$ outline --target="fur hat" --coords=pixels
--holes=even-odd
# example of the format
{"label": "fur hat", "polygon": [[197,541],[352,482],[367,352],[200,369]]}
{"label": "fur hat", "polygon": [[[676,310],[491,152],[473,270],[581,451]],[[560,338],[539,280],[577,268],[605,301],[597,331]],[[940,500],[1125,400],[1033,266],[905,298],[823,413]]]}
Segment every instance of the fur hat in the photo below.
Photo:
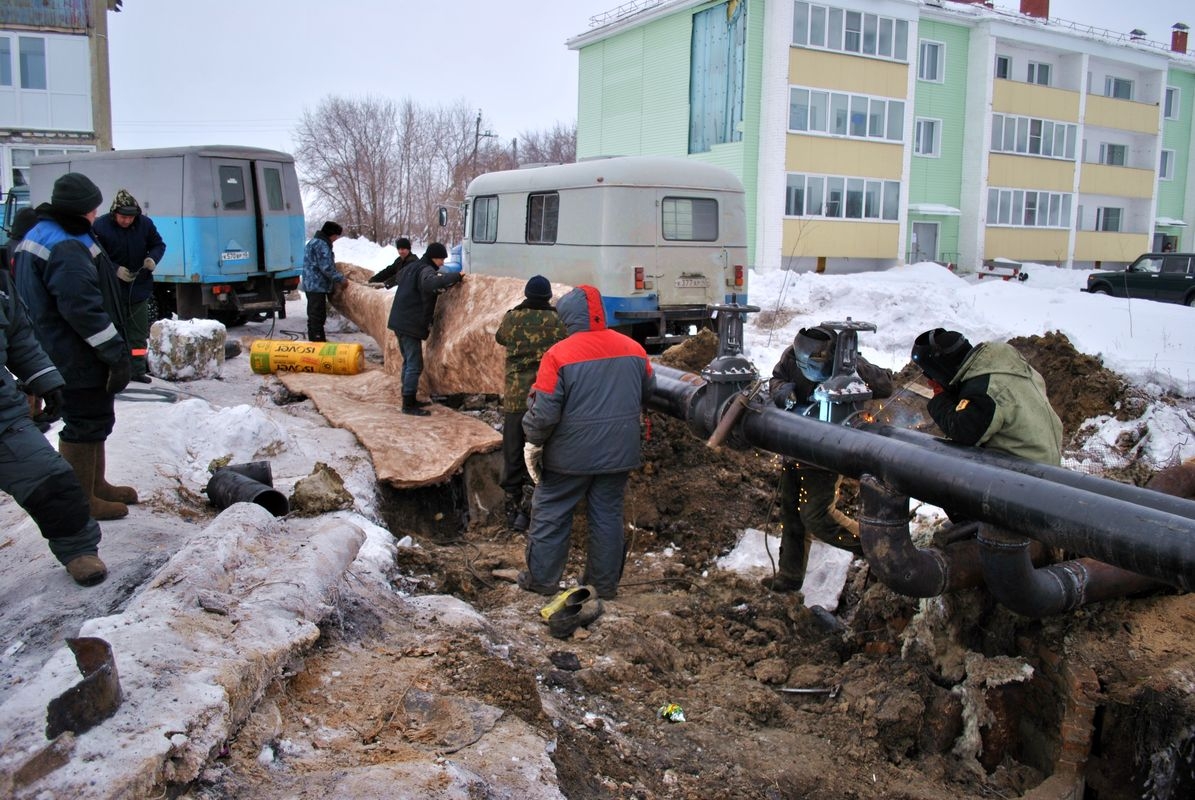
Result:
{"label": "fur hat", "polygon": [[129,216],[138,216],[142,211],[140,205],[128,190],[122,188],[117,192],[110,209],[111,213]]}
{"label": "fur hat", "polygon": [[61,176],[54,182],[50,205],[59,212],[84,216],[97,209],[102,203],[102,192],[92,180],[82,173],[72,172]]}
{"label": "fur hat", "polygon": [[552,298],[552,291],[550,283],[548,279],[541,275],[535,275],[527,281],[524,292],[526,298],[530,299],[547,300]]}
{"label": "fur hat", "polygon": [[319,233],[326,237],[337,236],[341,235],[343,233],[343,229],[341,225],[333,221],[326,221],[322,226]]}
{"label": "fur hat", "polygon": [[428,246],[424,257],[428,259],[434,259],[438,258],[447,260],[448,254],[446,247],[442,243],[434,242]]}
{"label": "fur hat", "polygon": [[410,239],[405,237],[399,237],[395,243],[396,249],[400,250],[404,249],[410,251],[412,247]]}

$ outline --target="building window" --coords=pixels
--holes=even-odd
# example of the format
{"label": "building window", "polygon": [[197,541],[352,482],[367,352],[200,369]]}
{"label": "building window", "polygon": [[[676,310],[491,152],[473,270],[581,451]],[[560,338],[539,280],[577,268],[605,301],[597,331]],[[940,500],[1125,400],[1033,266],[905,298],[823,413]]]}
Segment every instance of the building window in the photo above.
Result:
{"label": "building window", "polygon": [[818,133],[864,139],[868,138],[903,142],[904,101],[818,90],[792,86],[790,90],[790,108],[788,130],[792,132]]}
{"label": "building window", "polygon": [[1175,151],[1163,149],[1161,153],[1159,169],[1159,178],[1162,180],[1172,180],[1174,176],[1174,169]]}
{"label": "building window", "polygon": [[471,213],[472,217],[471,234],[471,240],[476,243],[494,243],[497,237],[498,196],[481,196],[473,199]]}
{"label": "building window", "polygon": [[526,235],[524,240],[529,244],[555,244],[557,236],[559,209],[559,195],[556,191],[547,193],[533,193],[528,196],[527,207]]}
{"label": "building window", "polygon": [[999,114],[992,114],[991,148],[993,152],[1003,152],[1042,156],[1074,161],[1078,126],[1069,123]]}
{"label": "building window", "polygon": [[1121,232],[1122,209],[1115,207],[1098,207],[1096,213],[1096,224],[1095,228],[1097,231],[1114,232]]}
{"label": "building window", "polygon": [[1107,76],[1105,82],[1105,88],[1104,93],[1106,97],[1120,99],[1129,100],[1133,100],[1133,82],[1130,80],[1111,76]]}
{"label": "building window", "polygon": [[12,61],[12,46],[10,37],[0,36],[0,86],[7,86],[11,87],[13,84]]}
{"label": "building window", "polygon": [[45,38],[20,36],[19,42],[20,82],[22,89],[30,89],[45,90],[47,86],[47,80],[45,46]]}
{"label": "building window", "polygon": [[1011,58],[1008,56],[997,55],[995,63],[995,77],[1001,79],[1010,79],[1012,70]]}
{"label": "building window", "polygon": [[842,9],[808,2],[794,2],[793,45],[854,53],[903,62],[907,62],[908,21],[857,11],[846,11]]}
{"label": "building window", "polygon": [[900,182],[875,179],[837,176],[808,175],[789,173],[786,182],[785,215],[792,217],[818,217],[844,219],[896,221],[899,215],[900,199]]}
{"label": "building window", "polygon": [[988,198],[987,225],[1023,227],[1046,227],[1061,228],[1069,226],[1072,198],[1070,194],[1028,190],[990,188]]}
{"label": "building window", "polygon": [[919,51],[918,79],[927,81],[940,82],[944,81],[944,43],[928,41],[921,41]]}
{"label": "building window", "polygon": [[[29,182],[29,173],[33,158],[39,156],[62,155],[69,153],[78,153],[95,152],[95,147],[45,148],[13,147],[8,150],[12,165],[11,182],[10,186],[27,186]],[[0,150],[0,161],[2,161],[2,150]]]}
{"label": "building window", "polygon": [[1051,85],[1051,65],[1037,62],[1029,62],[1027,69],[1027,82],[1047,86]]}
{"label": "building window", "polygon": [[718,204],[715,199],[703,198],[664,197],[662,204],[662,235],[665,240],[674,241],[716,241],[718,237]]}
{"label": "building window", "polygon": [[941,120],[918,118],[915,123],[915,132],[914,153],[921,156],[939,157],[940,153],[940,142]]}
{"label": "building window", "polygon": [[1165,91],[1164,112],[1165,119],[1178,119],[1180,111],[1180,90],[1176,87],[1167,87]]}
{"label": "building window", "polygon": [[1122,144],[1101,143],[1100,148],[1099,163],[1112,166],[1126,166],[1126,161],[1127,147]]}

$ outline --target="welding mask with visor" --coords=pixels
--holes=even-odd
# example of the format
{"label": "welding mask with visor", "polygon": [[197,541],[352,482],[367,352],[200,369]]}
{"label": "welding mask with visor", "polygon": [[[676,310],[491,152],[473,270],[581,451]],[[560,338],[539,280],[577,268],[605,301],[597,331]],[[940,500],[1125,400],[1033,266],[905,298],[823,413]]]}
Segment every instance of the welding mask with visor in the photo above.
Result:
{"label": "welding mask with visor", "polygon": [[811,328],[804,328],[799,331],[794,340],[793,349],[796,365],[806,379],[819,384],[829,379],[833,374],[836,334],[833,330],[820,326]]}
{"label": "welding mask with visor", "polygon": [[929,378],[943,386],[949,385],[973,347],[960,332],[937,328],[923,333],[917,337],[911,351],[911,359]]}

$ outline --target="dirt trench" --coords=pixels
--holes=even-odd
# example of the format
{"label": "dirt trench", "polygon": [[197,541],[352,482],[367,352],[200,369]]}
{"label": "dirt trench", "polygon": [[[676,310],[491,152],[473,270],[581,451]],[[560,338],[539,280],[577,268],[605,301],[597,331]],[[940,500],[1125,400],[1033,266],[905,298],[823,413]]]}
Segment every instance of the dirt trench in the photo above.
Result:
{"label": "dirt trench", "polygon": [[[863,560],[854,563],[834,626],[790,596],[765,592],[755,580],[715,568],[745,526],[779,532],[775,502],[778,457],[759,451],[710,450],[678,421],[652,412],[644,466],[632,479],[628,495],[629,557],[619,596],[596,622],[564,642],[551,638],[536,613],[544,600],[494,576],[523,566],[523,539],[496,524],[471,524],[455,539],[419,537],[418,549],[400,548],[393,593],[347,603],[301,666],[278,682],[246,727],[189,793],[199,798],[330,796],[331,775],[435,755],[450,761],[467,753],[482,703],[548,741],[559,793],[568,798],[1084,798],[1094,800],[1187,798],[1195,787],[1195,706],[1188,689],[1194,682],[1195,600],[1174,592],[1102,603],[1041,621],[1024,619],[996,605],[982,588],[924,601],[900,596],[872,578]],[[1126,384],[1057,335],[1015,341],[1043,373],[1070,437],[1084,418],[1133,408]],[[485,630],[411,628],[399,598],[442,594],[459,597],[481,612]],[[584,563],[585,523],[578,513],[567,576],[579,575]],[[693,370],[708,361],[707,352],[675,350],[672,364]],[[682,706],[685,722],[669,722],[658,711],[671,702]],[[848,484],[842,507],[852,512],[854,493]],[[434,714],[431,696],[452,701]],[[498,796],[477,785],[474,797]],[[392,524],[396,537],[412,532]]]}

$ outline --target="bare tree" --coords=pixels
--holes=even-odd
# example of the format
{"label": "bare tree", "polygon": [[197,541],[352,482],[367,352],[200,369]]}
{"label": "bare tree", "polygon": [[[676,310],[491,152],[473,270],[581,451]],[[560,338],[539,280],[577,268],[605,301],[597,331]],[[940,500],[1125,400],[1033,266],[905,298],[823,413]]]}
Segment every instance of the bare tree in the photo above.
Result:
{"label": "bare tree", "polygon": [[551,129],[536,131],[525,131],[521,133],[517,158],[519,164],[545,163],[573,163],[576,159],[576,124],[567,125],[557,122]]}

